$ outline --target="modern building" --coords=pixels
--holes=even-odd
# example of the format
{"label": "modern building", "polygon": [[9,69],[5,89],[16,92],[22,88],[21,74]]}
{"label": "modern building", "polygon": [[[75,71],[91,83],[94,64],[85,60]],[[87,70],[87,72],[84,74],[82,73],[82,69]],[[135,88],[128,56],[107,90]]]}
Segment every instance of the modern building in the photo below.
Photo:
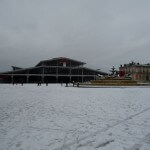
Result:
{"label": "modern building", "polygon": [[22,68],[14,66],[12,66],[12,69],[14,70],[11,71],[0,73],[0,77],[3,82],[8,83],[22,83],[20,82],[27,83],[35,83],[39,82],[44,83],[50,83],[69,82],[73,82],[71,81],[78,82],[83,82],[92,80],[96,79],[96,77],[98,74],[103,75],[107,75],[107,73],[92,69],[84,67],[85,63],[80,61],[79,61],[64,57],[58,57],[60,58],[55,58],[47,60],[40,61],[36,66],[28,68]]}
{"label": "modern building", "polygon": [[149,62],[148,64],[143,64],[132,62],[133,63],[125,64],[120,66],[119,71],[120,76],[124,76],[127,75],[131,76],[133,80],[144,82],[149,82],[150,80],[150,66]]}

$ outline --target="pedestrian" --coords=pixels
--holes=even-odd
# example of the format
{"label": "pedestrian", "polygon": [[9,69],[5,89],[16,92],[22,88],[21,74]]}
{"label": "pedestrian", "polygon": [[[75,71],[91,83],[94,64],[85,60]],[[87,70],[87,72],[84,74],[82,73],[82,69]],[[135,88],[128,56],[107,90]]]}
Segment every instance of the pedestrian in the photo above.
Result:
{"label": "pedestrian", "polygon": [[66,82],[66,87],[68,87],[68,82]]}
{"label": "pedestrian", "polygon": [[23,87],[23,81],[22,79],[21,84]]}
{"label": "pedestrian", "polygon": [[77,87],[79,87],[79,81],[77,84]]}

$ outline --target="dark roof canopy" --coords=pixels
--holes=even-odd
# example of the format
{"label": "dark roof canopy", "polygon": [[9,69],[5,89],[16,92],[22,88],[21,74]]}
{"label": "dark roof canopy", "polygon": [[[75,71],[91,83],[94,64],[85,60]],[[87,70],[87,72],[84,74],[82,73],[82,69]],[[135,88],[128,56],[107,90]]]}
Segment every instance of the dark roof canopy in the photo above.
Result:
{"label": "dark roof canopy", "polygon": [[12,66],[13,71],[14,70],[17,70],[24,69],[19,67],[13,66]]}
{"label": "dark roof canopy", "polygon": [[45,63],[49,63],[55,61],[63,62],[64,61],[69,62],[67,61],[75,63],[78,65],[82,65],[86,64],[86,63],[72,59],[64,57],[57,57],[59,58],[54,58],[46,60],[41,61],[35,66],[41,66]]}
{"label": "dark roof canopy", "polygon": [[13,74],[17,75],[22,74],[39,74],[43,73],[43,67],[47,72],[47,68],[60,68],[61,71],[62,67],[64,69],[69,69],[71,67],[72,70],[77,73],[76,70],[77,69],[83,69],[89,73],[86,74],[91,75],[97,75],[95,74],[107,75],[107,73],[101,71],[88,68],[82,66],[86,63],[83,62],[68,58],[64,57],[57,57],[59,58],[54,58],[46,60],[40,61],[35,67],[23,68],[18,67],[14,66],[12,66],[13,70],[11,71],[9,71],[1,73],[2,74]]}

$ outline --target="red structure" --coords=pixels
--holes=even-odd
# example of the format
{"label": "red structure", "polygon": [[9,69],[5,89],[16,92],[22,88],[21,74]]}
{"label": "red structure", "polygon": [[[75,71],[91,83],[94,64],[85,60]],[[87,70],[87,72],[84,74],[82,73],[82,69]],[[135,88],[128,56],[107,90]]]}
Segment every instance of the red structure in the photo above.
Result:
{"label": "red structure", "polygon": [[132,62],[132,63],[121,65],[119,69],[119,73],[120,77],[123,77],[127,75],[132,77],[133,80],[144,82],[149,82],[150,80],[150,66],[149,62],[148,64],[143,64]]}

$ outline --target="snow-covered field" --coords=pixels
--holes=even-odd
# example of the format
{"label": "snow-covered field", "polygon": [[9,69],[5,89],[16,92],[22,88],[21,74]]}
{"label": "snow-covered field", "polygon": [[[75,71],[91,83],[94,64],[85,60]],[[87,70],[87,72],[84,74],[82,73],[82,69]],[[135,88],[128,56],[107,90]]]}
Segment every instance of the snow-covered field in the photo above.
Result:
{"label": "snow-covered field", "polygon": [[56,84],[52,84],[48,86],[43,85],[39,87],[36,85],[4,85],[0,84],[0,150],[140,150],[150,150],[150,88],[81,88],[67,87]]}

